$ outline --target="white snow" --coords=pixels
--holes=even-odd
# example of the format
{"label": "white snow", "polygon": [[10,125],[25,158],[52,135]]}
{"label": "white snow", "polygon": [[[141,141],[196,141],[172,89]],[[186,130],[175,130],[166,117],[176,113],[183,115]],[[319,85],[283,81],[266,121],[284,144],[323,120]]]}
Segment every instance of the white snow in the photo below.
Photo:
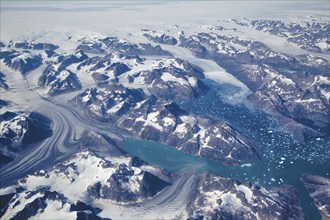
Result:
{"label": "white snow", "polygon": [[62,193],[68,198],[68,200],[74,203],[79,200],[83,200],[87,189],[89,185],[93,184],[93,182],[98,182],[105,183],[106,181],[114,171],[114,168],[102,168],[103,160],[92,155],[87,152],[79,153],[75,159],[68,161],[66,165],[70,164],[74,165],[78,168],[75,170],[69,167],[64,172],[60,172],[56,169],[49,172],[49,178],[42,176],[28,176],[25,183],[21,183],[22,186],[30,190],[35,190],[42,186],[46,185],[50,186],[52,190]]}
{"label": "white snow", "polygon": [[86,71],[85,72],[82,68],[80,71],[77,71],[76,66],[78,66],[74,64],[70,66],[69,65],[70,70],[75,73],[79,79],[79,81],[82,85],[82,89],[90,88],[92,87],[96,87],[96,83],[94,79],[93,79],[91,74]]}
{"label": "white snow", "polygon": [[[295,56],[305,54],[314,54],[321,57],[327,59],[329,62],[330,58],[327,54],[318,53],[314,53],[304,50],[297,45],[288,41],[286,38],[273,35],[267,32],[261,31],[259,31],[253,28],[249,27],[244,27],[239,25],[235,25],[235,27],[240,31],[236,34],[242,39],[251,40],[251,39],[259,41],[263,43],[274,51]],[[282,13],[282,16],[274,19],[281,20],[290,19],[292,18],[287,18],[287,14],[283,15]],[[316,13],[320,14],[323,12],[320,10]],[[267,17],[270,18],[269,14]]]}
{"label": "white snow", "polygon": [[311,99],[307,99],[301,100],[302,99],[295,100],[295,102],[300,103],[308,103],[315,102],[319,102],[319,100],[314,98],[309,98]]}
{"label": "white snow", "polygon": [[61,81],[63,81],[67,79],[67,78],[70,74],[70,72],[66,70],[62,70],[64,71],[61,71],[59,75],[56,76],[58,80],[59,79]]}
{"label": "white snow", "polygon": [[[68,203],[62,203],[62,201],[56,200],[46,200],[47,206],[43,212],[38,212],[36,216],[32,219],[72,219],[76,217],[76,212],[70,212],[70,203],[75,203],[78,201],[86,201],[86,192],[87,188],[97,182],[99,182],[103,185],[110,185],[107,181],[121,163],[128,165],[131,158],[129,157],[108,157],[103,159],[87,151],[84,151],[76,154],[70,159],[62,163],[65,166],[55,166],[49,170],[41,170],[36,172],[35,175],[30,175],[25,178],[20,180],[15,186],[1,189],[0,191],[0,195],[4,195],[10,193],[15,192],[15,188],[22,187],[24,190],[18,193],[14,196],[15,201],[11,202],[8,210],[3,217],[5,219],[10,219],[18,212],[22,210],[25,206],[35,200],[35,199],[44,195],[43,193],[37,193],[29,198],[25,197],[41,187],[50,187],[50,191],[55,191],[63,195],[68,199]],[[143,171],[145,170],[152,173],[161,174],[161,171],[157,168],[150,165],[145,165],[140,168],[134,167],[129,167],[134,171],[134,175],[129,177],[129,183],[122,183],[122,187],[125,187],[131,191],[136,192],[140,190],[143,177]],[[106,199],[95,199],[93,204],[102,208],[109,209],[109,203],[114,204],[116,202]],[[16,201],[20,201],[20,204],[14,207]],[[104,208],[102,204],[107,204]],[[108,161],[112,164],[109,166]],[[113,212],[110,216],[114,215]]]}
{"label": "white snow", "polygon": [[329,101],[330,101],[330,92],[328,91],[326,91],[322,89],[320,89],[321,94]]}
{"label": "white snow", "polygon": [[116,164],[124,164],[128,165],[130,160],[130,158],[128,157],[106,157],[106,161],[107,160],[111,161],[111,163]]}
{"label": "white snow", "polygon": [[123,106],[125,103],[124,101],[123,101],[119,103],[113,107],[107,110],[107,113],[111,114],[114,113],[118,112]]}
{"label": "white snow", "polygon": [[179,117],[183,122],[188,124],[192,124],[192,125],[197,123],[197,121],[195,117],[189,116],[179,116]]}
{"label": "white snow", "polygon": [[178,133],[182,138],[187,132],[186,124],[184,123],[180,123],[182,124],[177,125],[175,132],[176,133]]}
{"label": "white snow", "polygon": [[17,192],[16,191],[16,187],[14,186],[10,186],[5,188],[0,189],[0,196],[1,196],[9,194]]}
{"label": "white snow", "polygon": [[32,54],[27,52],[23,52],[23,53],[13,59],[12,62],[19,61],[17,60],[22,60],[25,64],[27,63],[27,59],[32,59],[33,57],[33,55]]}
{"label": "white snow", "polygon": [[196,87],[197,85],[197,78],[193,77],[188,77],[188,81],[191,87]]}
{"label": "white snow", "polygon": [[200,67],[204,72],[203,72],[206,77],[207,78],[212,80],[220,84],[232,84],[241,88],[242,88],[241,94],[243,98],[244,97],[247,96],[250,92],[250,91],[245,85],[232,75],[213,61],[212,60],[200,59],[195,57],[189,49],[184,48],[175,46],[167,45],[162,45],[162,47],[166,50],[167,50],[173,54],[177,57],[187,61],[191,63]]}
{"label": "white snow", "polygon": [[145,120],[143,116],[142,116],[136,119],[136,122],[140,121],[144,121],[144,127],[147,126],[151,126],[157,129],[158,130],[163,131],[163,127],[160,125],[159,125],[157,116],[159,115],[159,112],[152,112],[148,114],[146,119]]}
{"label": "white snow", "polygon": [[23,114],[19,114],[21,115],[18,115],[9,121],[4,121],[4,120],[0,122],[0,137],[5,135],[6,133],[7,135],[10,130],[14,132],[15,132],[18,137],[22,137],[26,132],[26,129],[20,124],[25,122],[27,116]]}
{"label": "white snow", "polygon": [[77,217],[77,213],[75,211],[71,212],[70,211],[70,204],[65,203],[64,206],[61,201],[55,200],[47,200],[49,199],[46,200],[47,206],[43,211],[44,212],[39,212],[34,216],[30,219],[42,220],[49,219],[74,219]]}
{"label": "white snow", "polygon": [[168,117],[164,117],[162,120],[164,124],[165,127],[171,126],[175,125],[175,122],[172,118]]}
{"label": "white snow", "polygon": [[325,41],[321,41],[317,43],[314,44],[317,46],[322,50],[325,51],[329,49],[330,47],[330,45]]}
{"label": "white snow", "polygon": [[294,87],[295,84],[292,80],[282,75],[280,75],[276,78],[278,79],[283,83],[287,84],[288,85],[293,85]]}
{"label": "white snow", "polygon": [[131,192],[138,192],[140,188],[140,183],[143,177],[142,170],[138,168],[134,168],[134,174],[136,175],[134,175],[129,178],[128,187]]}
{"label": "white snow", "polygon": [[135,105],[134,109],[138,109],[148,100],[146,100],[136,103],[136,107]]}
{"label": "white snow", "polygon": [[207,210],[211,210],[215,208],[219,205],[217,201],[220,199],[224,192],[219,190],[215,190],[210,192],[206,192],[202,193],[205,195],[206,204],[204,208]]}
{"label": "white snow", "polygon": [[87,102],[89,101],[91,96],[90,92],[89,90],[88,94],[87,94],[82,98],[82,102],[86,103]]}
{"label": "white snow", "polygon": [[164,72],[161,77],[161,79],[165,82],[173,82],[178,83],[182,85],[188,85],[188,82],[185,80],[181,78],[176,77],[171,74],[167,72]]}
{"label": "white snow", "polygon": [[313,83],[310,86],[310,88],[316,85],[323,96],[329,101],[330,99],[330,91],[324,87],[318,86],[323,84],[329,86],[330,84],[330,77],[327,77],[319,75],[317,76],[315,76],[314,79]]}
{"label": "white snow", "polygon": [[141,168],[143,170],[151,173],[155,175],[158,175],[159,173],[159,169],[149,165],[142,165]]}
{"label": "white snow", "polygon": [[[15,197],[15,201],[19,202],[16,205],[16,202],[13,202],[9,204],[8,209],[11,212],[7,211],[2,217],[2,219],[10,219],[14,217],[16,213],[17,213],[25,208],[26,205],[34,201],[34,200],[43,196],[43,194],[39,193],[34,194],[34,195],[29,198],[25,197],[28,195],[25,193],[22,193],[18,194],[18,197]],[[29,193],[28,191],[27,193]]]}
{"label": "white snow", "polygon": [[[131,64],[131,70],[119,76],[119,83],[120,83],[129,88],[141,88],[146,89],[146,84],[144,79],[148,73],[148,71],[152,71],[153,69],[157,69],[165,67],[169,67],[173,66],[180,69],[184,70],[184,66],[182,64],[178,64],[176,60],[172,58],[168,58],[166,59],[155,56],[156,57],[149,57],[148,55],[147,60],[146,60],[141,64],[139,63]],[[177,84],[188,86],[188,85],[195,86],[196,84],[196,79],[192,78],[181,77],[177,77],[168,72],[164,72],[161,77],[161,78],[164,82],[179,83]],[[133,83],[128,83],[127,76],[130,75],[134,74],[140,72],[139,76],[135,78]]]}
{"label": "white snow", "polygon": [[241,201],[241,200],[236,197],[236,194],[230,193],[231,192],[227,193],[226,193],[221,196],[222,201],[222,205],[225,206],[226,206],[226,205],[235,209],[236,209],[236,210],[244,207]]}
{"label": "white snow", "polygon": [[242,191],[244,193],[245,197],[250,204],[252,202],[252,198],[253,194],[252,190],[246,186],[241,184],[241,185],[238,186],[237,189],[238,190]]}
{"label": "white snow", "polygon": [[262,69],[268,74],[270,79],[272,79],[278,76],[278,73],[271,69],[270,68],[268,65],[267,68]]}
{"label": "white snow", "polygon": [[[98,6],[92,1],[77,2],[71,1],[56,2],[52,1],[2,1],[1,6],[1,40],[8,41],[17,38],[39,41],[53,42],[61,45],[61,49],[68,52],[74,51],[77,45],[77,40],[85,36],[118,35],[133,39],[139,39],[140,29],[148,27],[157,27],[161,25],[177,28],[176,23],[180,25],[188,35],[196,30],[196,28],[216,19],[224,19],[244,16],[253,17],[271,16],[286,19],[293,15],[306,15],[306,9],[322,14],[328,17],[328,2],[319,2],[317,7],[305,7],[315,5],[315,2],[308,2],[301,4],[286,3],[285,1],[273,2],[231,2],[211,1],[206,3],[201,1],[185,2],[142,2],[124,2],[108,1],[98,2]],[[21,183],[29,189],[34,189],[43,184],[52,184],[52,189],[61,191],[73,201],[82,198],[87,185],[95,181],[104,180],[113,172],[113,168],[103,168],[99,165],[103,160],[86,155],[88,163],[81,164],[78,159],[72,162],[79,165],[77,171],[71,168],[67,169],[69,176],[64,173],[49,172],[51,178],[29,176],[26,183]],[[182,58],[192,61],[203,69],[207,77],[221,83],[231,83],[242,87],[244,91],[249,91],[239,81],[221,68],[201,59],[195,59],[183,52]],[[242,36],[255,38],[264,42],[273,49],[292,54],[302,54],[307,52],[277,37],[272,37],[268,34],[241,28]],[[49,206],[42,217],[53,216],[58,209],[67,210],[67,207],[60,207],[59,203],[49,201]],[[241,205],[239,200],[232,194],[228,193],[222,196],[224,203]],[[156,113],[147,116],[147,120],[141,119],[151,126],[159,126],[156,122]],[[177,126],[177,132],[184,134],[187,130],[184,123]],[[31,101],[25,97],[25,103],[30,103],[28,107],[35,105],[35,98],[26,95]],[[330,96],[329,91],[321,90],[322,94],[329,100]],[[284,78],[282,82],[293,86],[292,80]],[[12,93],[9,97],[21,101],[17,97],[18,93]],[[174,213],[163,213],[163,215],[154,217],[166,217]],[[32,55],[24,54],[21,58],[25,60]],[[9,192],[14,189],[2,189],[1,193]],[[58,77],[63,80],[68,73],[64,73]],[[164,123],[170,125],[172,121],[165,118]],[[25,91],[20,89],[21,84],[17,84],[16,91]],[[14,212],[20,209],[24,203],[14,208]],[[73,180],[78,174],[86,177]],[[173,80],[172,76],[165,75],[165,78]],[[143,81],[137,81],[141,86],[145,86]],[[324,49],[324,42],[317,45]],[[13,124],[13,129],[19,129],[18,125]],[[1,122],[0,128],[2,132],[4,126]],[[211,197],[210,201],[215,202],[215,197]],[[124,74],[120,80],[124,79],[128,75]],[[188,78],[188,82],[192,85],[192,79]],[[138,67],[127,74],[137,71]],[[37,193],[34,198],[42,196]],[[59,213],[56,217],[63,218]],[[15,74],[14,80],[19,80]],[[11,218],[5,215],[4,219]],[[143,69],[148,67],[141,65]],[[126,160],[121,158],[117,161]],[[23,197],[18,199],[24,201]]]}

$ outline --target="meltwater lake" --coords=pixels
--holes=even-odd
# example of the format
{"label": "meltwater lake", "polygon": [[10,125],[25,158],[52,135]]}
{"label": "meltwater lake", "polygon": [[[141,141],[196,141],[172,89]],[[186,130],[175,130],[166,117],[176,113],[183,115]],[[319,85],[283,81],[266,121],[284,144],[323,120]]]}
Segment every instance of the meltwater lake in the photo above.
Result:
{"label": "meltwater lake", "polygon": [[213,118],[225,121],[240,130],[254,141],[261,160],[244,164],[239,167],[233,167],[227,166],[215,161],[193,156],[177,150],[173,147],[165,145],[160,143],[135,139],[129,139],[124,141],[124,148],[131,156],[137,156],[150,163],[170,171],[177,172],[177,171],[191,173],[208,172],[219,176],[237,179],[241,181],[249,181],[254,183],[258,183],[264,187],[275,186],[282,184],[286,184],[294,186],[298,191],[302,206],[304,210],[306,219],[322,219],[311,198],[300,180],[300,176],[305,173],[323,176],[330,178],[330,139],[328,134],[325,138],[310,139],[305,146],[295,142],[289,133],[283,130],[277,122],[265,114],[243,103],[239,104],[231,104],[229,98],[236,89],[229,85],[211,85],[212,90],[207,95],[192,101],[177,101],[182,108],[199,115],[209,116]]}

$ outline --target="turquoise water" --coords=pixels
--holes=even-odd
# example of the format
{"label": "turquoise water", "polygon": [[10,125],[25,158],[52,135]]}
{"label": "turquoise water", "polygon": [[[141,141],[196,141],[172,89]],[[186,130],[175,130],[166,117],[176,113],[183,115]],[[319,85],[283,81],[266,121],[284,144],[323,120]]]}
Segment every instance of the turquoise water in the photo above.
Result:
{"label": "turquoise water", "polygon": [[310,163],[303,160],[296,160],[294,164],[285,161],[282,165],[283,169],[278,169],[278,165],[274,163],[274,167],[271,167],[263,161],[260,161],[256,163],[246,164],[241,167],[229,167],[215,161],[205,159],[193,156],[177,150],[175,148],[160,143],[135,139],[124,140],[124,148],[130,155],[139,157],[144,160],[160,167],[173,172],[200,173],[206,171],[219,176],[237,179],[243,181],[257,182],[266,187],[271,186],[277,186],[284,183],[294,186],[298,190],[300,199],[305,212],[306,219],[320,219],[320,216],[300,179],[299,179],[302,173],[308,173],[330,177],[328,172],[324,172],[330,165],[329,161],[325,163]]}
{"label": "turquoise water", "polygon": [[232,88],[217,86],[213,85],[213,89],[205,96],[196,100],[187,102],[178,102],[182,108],[186,109],[200,115],[206,115],[214,118],[223,120],[240,130],[249,137],[256,143],[257,150],[261,157],[261,161],[256,161],[243,165],[243,167],[228,167],[218,162],[192,156],[177,150],[172,147],[158,143],[133,139],[124,141],[125,149],[129,154],[139,157],[150,163],[166,169],[170,171],[178,171],[191,173],[202,172],[206,171],[216,175],[231,178],[235,178],[242,181],[258,182],[263,186],[277,186],[281,184],[288,184],[294,186],[298,191],[304,210],[306,219],[319,219],[321,218],[318,212],[300,179],[301,174],[306,173],[324,176],[330,178],[330,155],[328,146],[330,146],[329,135],[325,138],[317,139],[312,139],[305,145],[298,144],[292,138],[290,134],[282,129],[277,122],[273,120],[265,114],[245,105],[232,105],[223,101],[226,95],[231,95]]}

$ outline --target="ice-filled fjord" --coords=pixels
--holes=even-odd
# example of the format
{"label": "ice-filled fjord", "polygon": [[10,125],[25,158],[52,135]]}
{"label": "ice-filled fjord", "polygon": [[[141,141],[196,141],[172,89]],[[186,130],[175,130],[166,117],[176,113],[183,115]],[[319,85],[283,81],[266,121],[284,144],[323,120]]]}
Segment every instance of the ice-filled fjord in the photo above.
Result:
{"label": "ice-filled fjord", "polygon": [[9,219],[325,219],[330,219],[330,84],[329,3],[325,1],[151,1],[147,0],[127,1],[13,1],[5,0],[1,2],[0,65],[0,219]]}

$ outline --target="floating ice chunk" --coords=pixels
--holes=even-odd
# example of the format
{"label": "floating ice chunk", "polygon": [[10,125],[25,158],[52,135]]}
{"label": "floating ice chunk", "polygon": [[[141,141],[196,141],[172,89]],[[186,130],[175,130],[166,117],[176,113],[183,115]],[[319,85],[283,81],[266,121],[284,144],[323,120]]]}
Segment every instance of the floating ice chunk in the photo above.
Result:
{"label": "floating ice chunk", "polygon": [[243,164],[239,167],[251,167],[253,165],[250,163],[245,163],[247,164]]}

